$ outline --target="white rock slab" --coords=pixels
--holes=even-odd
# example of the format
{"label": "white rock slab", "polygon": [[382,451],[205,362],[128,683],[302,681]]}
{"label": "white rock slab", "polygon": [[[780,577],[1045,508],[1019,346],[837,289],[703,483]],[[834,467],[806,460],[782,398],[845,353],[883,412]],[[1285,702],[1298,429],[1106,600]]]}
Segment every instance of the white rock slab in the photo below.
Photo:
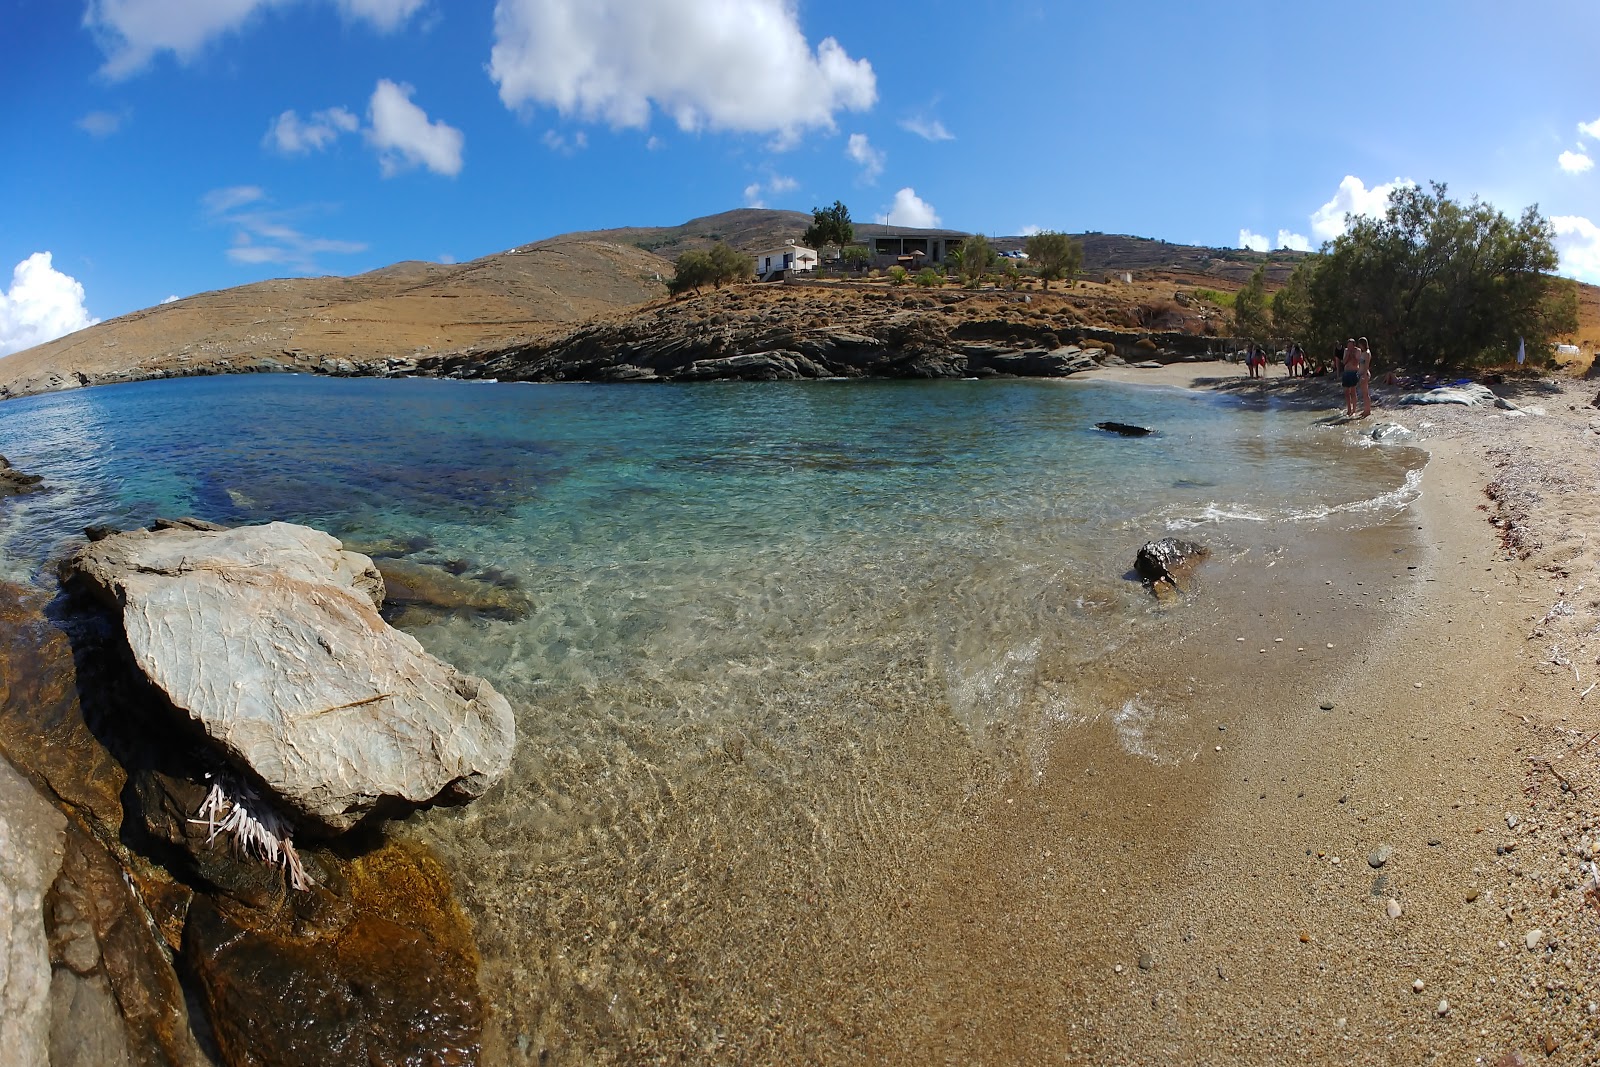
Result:
{"label": "white rock slab", "polygon": [[23,1067],[47,1067],[49,1061],[51,968],[44,922],[43,899],[62,865],[65,843],[65,817],[51,805],[5,760],[0,758],[0,1060]]}
{"label": "white rock slab", "polygon": [[368,557],[344,551],[337,539],[306,527],[274,523],[219,531],[173,529],[116,534],[83,550],[69,566],[87,585],[121,608],[123,625],[136,663],[146,676],[237,765],[248,768],[297,822],[328,831],[346,830],[387,798],[416,803],[468,800],[481,794],[509,765],[515,738],[510,706],[486,681],[465,675],[427,653],[415,639],[387,625],[378,614],[383,581]]}

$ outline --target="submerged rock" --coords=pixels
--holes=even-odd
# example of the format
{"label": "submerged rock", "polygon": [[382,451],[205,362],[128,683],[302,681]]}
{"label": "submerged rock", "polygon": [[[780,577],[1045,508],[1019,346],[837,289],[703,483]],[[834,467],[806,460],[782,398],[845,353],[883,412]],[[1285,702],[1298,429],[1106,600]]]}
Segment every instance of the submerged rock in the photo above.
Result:
{"label": "submerged rock", "polygon": [[264,786],[298,823],[320,831],[340,833],[384,803],[457,802],[477,797],[508,767],[515,738],[510,706],[487,682],[461,673],[428,654],[413,638],[387,625],[378,614],[384,582],[369,558],[343,551],[337,539],[306,527],[275,523],[227,530],[170,529],[116,534],[87,546],[68,562],[65,577],[119,611],[128,647],[139,670],[233,765]]}
{"label": "submerged rock", "polygon": [[461,613],[476,614],[498,619],[513,620],[526,617],[532,609],[527,597],[517,589],[481,579],[458,576],[439,566],[396,559],[384,559],[375,562],[383,577],[386,592],[383,607],[385,615],[397,624],[428,621],[432,617]]}
{"label": "submerged rock", "polygon": [[185,934],[184,954],[199,982],[222,1058],[229,1064],[307,1065],[389,1063],[468,1065],[480,1062],[482,1007],[477,984],[478,959],[468,923],[451,894],[446,872],[429,855],[392,843],[340,866],[340,893],[320,888],[293,901],[291,914],[250,908],[226,899],[196,899]]}
{"label": "submerged rock", "polygon": [[1152,429],[1140,426],[1111,421],[1095,423],[1095,427],[1100,430],[1124,436],[1144,436],[1154,433]]}
{"label": "submerged rock", "polygon": [[1209,550],[1198,543],[1168,537],[1147,543],[1139,549],[1135,562],[1134,570],[1146,584],[1158,589],[1164,584],[1180,590],[1185,589],[1194,568],[1209,555]]}

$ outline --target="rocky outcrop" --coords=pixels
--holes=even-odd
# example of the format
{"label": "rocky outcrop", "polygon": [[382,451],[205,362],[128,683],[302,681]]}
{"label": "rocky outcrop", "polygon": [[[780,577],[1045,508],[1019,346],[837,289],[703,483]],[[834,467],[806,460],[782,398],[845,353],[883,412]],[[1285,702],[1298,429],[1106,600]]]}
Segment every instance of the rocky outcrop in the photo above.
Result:
{"label": "rocky outcrop", "polygon": [[51,970],[44,921],[44,893],[54,880],[64,858],[65,818],[41,797],[8,762],[0,761],[0,866],[0,1046],[8,1062],[30,1066],[48,1064]]}
{"label": "rocky outcrop", "polygon": [[300,826],[328,834],[344,831],[381,806],[465,801],[479,795],[508,767],[515,727],[508,703],[484,681],[462,674],[431,656],[411,637],[387,625],[379,615],[384,582],[369,558],[342,550],[336,538],[305,527],[273,523],[229,530],[164,529],[113,534],[82,549],[65,567],[69,585],[89,591],[119,615],[133,663],[169,704]]}
{"label": "rocky outcrop", "polygon": [[1095,427],[1103,431],[1123,436],[1137,437],[1149,435],[1154,432],[1149,428],[1112,421],[1095,423]]}
{"label": "rocky outcrop", "polygon": [[42,488],[42,476],[27,474],[15,469],[4,456],[0,456],[0,498],[34,492]]}
{"label": "rocky outcrop", "polygon": [[1209,555],[1209,550],[1198,543],[1169,537],[1148,542],[1138,550],[1134,568],[1137,575],[1156,592],[1187,589],[1190,577],[1195,567]]}

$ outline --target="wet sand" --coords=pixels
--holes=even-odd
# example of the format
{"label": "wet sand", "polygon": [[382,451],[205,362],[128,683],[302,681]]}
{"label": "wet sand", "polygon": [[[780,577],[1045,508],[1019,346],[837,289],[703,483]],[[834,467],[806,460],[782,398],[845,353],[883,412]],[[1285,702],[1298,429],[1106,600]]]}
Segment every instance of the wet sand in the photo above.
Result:
{"label": "wet sand", "polygon": [[[1287,602],[1257,590],[1258,619],[1219,607],[1215,638],[1154,669],[1196,675],[1189,761],[1166,767],[1130,754],[1103,733],[1057,749],[1041,782],[1011,788],[950,852],[918,898],[906,901],[884,934],[922,978],[900,998],[898,1026],[863,1038],[863,1062],[1335,1064],[1594,1062],[1600,913],[1584,881],[1594,841],[1595,719],[1583,690],[1599,676],[1595,555],[1581,531],[1594,526],[1600,440],[1584,407],[1593,386],[1522,387],[1549,414],[1518,417],[1486,408],[1375,408],[1374,417],[1418,428],[1431,454],[1419,499],[1396,520],[1389,545],[1352,546],[1347,565],[1325,564],[1325,599]],[[1180,387],[1216,387],[1206,379],[1244,377],[1230,366],[1178,365],[1158,371],[1120,367],[1094,376]],[[1491,519],[1514,512],[1534,551],[1508,551]],[[1484,486],[1499,477],[1506,506],[1485,499]],[[1235,592],[1214,579],[1204,595],[1218,601]],[[1253,621],[1244,643],[1226,639]]]}

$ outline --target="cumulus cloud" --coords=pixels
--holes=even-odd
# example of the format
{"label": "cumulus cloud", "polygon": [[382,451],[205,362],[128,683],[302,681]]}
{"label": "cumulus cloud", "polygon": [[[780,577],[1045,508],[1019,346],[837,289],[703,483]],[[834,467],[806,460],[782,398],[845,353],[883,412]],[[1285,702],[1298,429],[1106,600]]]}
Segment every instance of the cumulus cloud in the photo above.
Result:
{"label": "cumulus cloud", "polygon": [[1584,216],[1551,216],[1550,221],[1555,233],[1555,243],[1559,254],[1562,273],[1591,284],[1600,284],[1600,227]]}
{"label": "cumulus cloud", "polygon": [[791,177],[780,175],[772,175],[763,181],[759,180],[746,186],[743,193],[747,207],[762,208],[767,206],[764,195],[779,195],[793,191],[798,188],[798,182]]}
{"label": "cumulus cloud", "polygon": [[441,121],[430,121],[426,113],[411,101],[412,87],[380,79],[369,103],[369,142],[377,149],[383,176],[389,177],[409,167],[420,165],[440,175],[454,176],[461,171],[464,136],[461,131]]}
{"label": "cumulus cloud", "polygon": [[1269,252],[1269,240],[1265,235],[1257,234],[1248,229],[1242,228],[1239,232],[1237,247],[1260,252]]}
{"label": "cumulus cloud", "polygon": [[1595,120],[1590,122],[1578,123],[1578,129],[1581,134],[1592,139],[1600,140],[1600,117]]}
{"label": "cumulus cloud", "polygon": [[554,130],[547,130],[542,136],[541,141],[551,150],[569,156],[588,147],[587,134],[581,130],[575,132],[570,138]]}
{"label": "cumulus cloud", "polygon": [[[230,32],[241,30],[257,12],[287,6],[295,0],[89,0],[82,24],[93,34],[107,57],[101,73],[116,81],[143,70],[159,53],[170,52],[181,62],[189,61],[210,42]],[[393,31],[422,6],[425,0],[337,0],[339,9],[349,18],[368,22],[381,31]]]}
{"label": "cumulus cloud", "polygon": [[892,204],[887,212],[877,215],[875,221],[881,224],[895,225],[913,228],[930,228],[939,226],[940,219],[933,206],[916,195],[912,187],[905,187],[897,191]]}
{"label": "cumulus cloud", "polygon": [[1277,233],[1277,248],[1305,252],[1311,251],[1311,243],[1307,236],[1296,233],[1280,228]]}
{"label": "cumulus cloud", "polygon": [[9,291],[0,291],[0,357],[24,350],[94,324],[100,320],[90,316],[84,305],[84,288],[75,279],[53,268],[52,252],[36,252],[15,266]]}
{"label": "cumulus cloud", "polygon": [[1581,150],[1576,152],[1572,151],[1563,151],[1558,158],[1558,164],[1563,171],[1574,174],[1583,173],[1593,168],[1595,161]]}
{"label": "cumulus cloud", "polygon": [[370,22],[380,32],[391,32],[399,28],[414,13],[424,5],[425,0],[338,0],[338,6],[348,18]]}
{"label": "cumulus cloud", "polygon": [[118,132],[128,117],[127,111],[116,112],[112,111],[93,111],[86,114],[75,123],[78,128],[97,138],[108,137]]}
{"label": "cumulus cloud", "polygon": [[270,125],[263,143],[286,155],[298,155],[323,150],[341,134],[355,132],[360,126],[356,116],[343,107],[334,107],[313,113],[309,119],[303,121],[293,109],[282,112]]}
{"label": "cumulus cloud", "polygon": [[939,119],[917,115],[901,120],[900,126],[910,132],[931,142],[954,140],[953,136]]}
{"label": "cumulus cloud", "polygon": [[1416,186],[1414,180],[1396,177],[1393,181],[1367,189],[1361,179],[1347,175],[1341,182],[1334,196],[1310,216],[1313,235],[1320,241],[1334,240],[1347,230],[1346,214],[1377,217],[1385,214],[1390,196],[1397,189]]}
{"label": "cumulus cloud", "polygon": [[173,293],[159,302],[163,305],[173,303],[178,301],[180,297]]}
{"label": "cumulus cloud", "polygon": [[348,255],[366,251],[366,243],[321,238],[306,234],[298,226],[299,217],[306,214],[305,210],[269,209],[266,194],[258,186],[239,186],[211,191],[202,198],[202,205],[213,224],[232,228],[233,234],[227,256],[232,262],[248,265],[278,265],[303,274],[322,274],[317,258],[324,254]]}
{"label": "cumulus cloud", "polygon": [[852,59],[834,38],[824,38],[813,51],[801,30],[792,0],[497,0],[489,71],[507,108],[548,105],[563,113],[622,127],[646,127],[657,108],[684,130],[706,129],[779,134],[779,143],[790,144],[805,128],[833,129],[836,111],[869,109],[877,99],[875,75],[869,61]]}
{"label": "cumulus cloud", "polygon": [[867,184],[875,183],[884,168],[886,158],[884,153],[871,145],[868,136],[860,133],[850,134],[845,154],[861,168],[860,179]]}

